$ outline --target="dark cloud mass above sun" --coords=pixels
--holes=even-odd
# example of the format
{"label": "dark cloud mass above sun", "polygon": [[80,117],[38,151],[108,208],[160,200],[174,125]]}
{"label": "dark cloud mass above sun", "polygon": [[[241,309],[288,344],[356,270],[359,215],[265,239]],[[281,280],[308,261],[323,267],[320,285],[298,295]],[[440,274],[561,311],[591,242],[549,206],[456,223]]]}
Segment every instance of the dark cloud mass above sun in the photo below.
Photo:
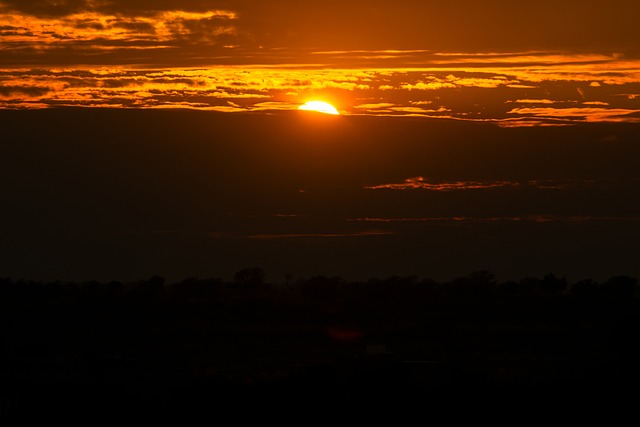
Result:
{"label": "dark cloud mass above sun", "polygon": [[210,9],[217,4],[229,4],[234,2],[219,2],[207,0],[85,0],[4,0],[0,3],[10,10],[40,17],[60,17],[76,13],[87,12],[113,13],[132,16],[141,15],[162,11],[180,10],[191,11],[204,11]]}
{"label": "dark cloud mass above sun", "polygon": [[236,13],[238,17],[236,27],[241,36],[238,40],[248,46],[336,49],[414,48],[468,50],[574,49],[606,51],[634,51],[640,36],[640,26],[636,25],[636,18],[640,12],[640,3],[626,0],[597,1],[539,0],[520,5],[505,0],[444,2],[427,0],[400,0],[393,2],[378,0],[355,0],[347,2],[334,0],[313,3],[294,0],[257,1],[248,0],[1,0],[6,14],[26,14],[33,17],[53,19],[88,13],[116,16],[120,19],[132,19],[156,16],[161,13],[175,11],[202,13],[218,10]]}

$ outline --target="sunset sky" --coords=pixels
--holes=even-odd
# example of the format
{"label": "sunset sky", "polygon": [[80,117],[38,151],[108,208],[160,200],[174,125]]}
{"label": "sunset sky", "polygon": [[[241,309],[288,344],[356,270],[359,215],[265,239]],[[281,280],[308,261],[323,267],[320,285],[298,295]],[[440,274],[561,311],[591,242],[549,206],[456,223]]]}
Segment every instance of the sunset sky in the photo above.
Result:
{"label": "sunset sky", "polygon": [[[263,266],[272,280],[292,275],[335,274],[353,278],[399,274],[449,278],[488,268],[504,279],[552,272],[575,279],[640,273],[639,143],[640,139],[640,3],[627,0],[536,0],[520,4],[505,0],[441,2],[427,0],[302,2],[295,0],[0,0],[0,149],[7,165],[1,172],[3,238],[0,242],[0,276],[53,279],[132,279],[157,274],[175,278],[229,275],[243,267]],[[337,118],[296,111],[310,99],[328,102],[341,112]]]}

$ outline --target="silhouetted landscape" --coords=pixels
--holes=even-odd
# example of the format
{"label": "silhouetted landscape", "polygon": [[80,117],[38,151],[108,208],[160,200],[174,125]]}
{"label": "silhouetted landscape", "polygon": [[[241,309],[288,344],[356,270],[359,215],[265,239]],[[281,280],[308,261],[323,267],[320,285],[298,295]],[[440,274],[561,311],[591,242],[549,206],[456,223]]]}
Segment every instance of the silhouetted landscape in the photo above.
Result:
{"label": "silhouetted landscape", "polygon": [[0,275],[1,355],[0,417],[5,425],[20,426],[57,420],[86,425],[195,424],[199,420],[229,415],[260,421],[269,413],[302,411],[319,416],[343,410],[369,417],[384,409],[428,411],[429,415],[473,419],[480,411],[538,413],[589,407],[620,411],[634,407],[632,390],[640,378],[640,303],[638,290],[640,219],[637,123],[589,123],[548,127],[500,127],[493,124],[386,117],[319,117],[284,111],[269,114],[60,108],[42,111],[0,111],[2,132]]}
{"label": "silhouetted landscape", "polygon": [[484,405],[497,401],[507,410],[539,402],[541,412],[570,401],[603,405],[613,402],[622,409],[630,407],[628,391],[639,378],[640,297],[637,279],[620,275],[601,282],[583,280],[573,283],[553,275],[499,283],[491,272],[481,271],[446,282],[410,277],[393,277],[357,282],[322,276],[268,283],[261,268],[240,269],[232,281],[190,278],[172,284],[157,276],[136,282],[44,282],[4,279],[0,281],[2,407],[0,412],[4,425],[20,425],[52,418],[94,424],[123,425],[172,419],[181,422],[211,413],[220,414],[251,408],[249,416],[286,406],[293,409],[355,409],[371,415],[372,404],[392,408],[421,408],[435,415],[445,407]]}

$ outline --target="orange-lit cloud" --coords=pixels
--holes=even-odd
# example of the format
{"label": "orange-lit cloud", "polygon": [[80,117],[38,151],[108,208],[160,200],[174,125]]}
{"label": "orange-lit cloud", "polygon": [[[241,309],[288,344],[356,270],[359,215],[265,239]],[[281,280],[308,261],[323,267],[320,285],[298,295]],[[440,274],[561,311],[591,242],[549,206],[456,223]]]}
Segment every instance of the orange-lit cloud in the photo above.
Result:
{"label": "orange-lit cloud", "polygon": [[588,108],[515,108],[508,112],[508,114],[514,114],[546,118],[569,119],[577,121],[594,122],[640,122],[640,109],[593,108]]}
{"label": "orange-lit cloud", "polygon": [[[530,126],[563,125],[580,122],[637,122],[640,97],[640,61],[604,55],[562,55],[548,53],[449,55],[445,64],[434,64],[434,59],[442,58],[441,54],[421,51],[392,51],[388,55],[409,56],[416,62],[412,68],[379,67],[353,68],[304,63],[305,53],[296,57],[304,62],[294,64],[284,51],[267,51],[264,56],[256,56],[254,51],[238,51],[234,48],[220,48],[235,52],[234,61],[282,61],[278,64],[211,65],[204,67],[160,68],[113,65],[97,66],[17,67],[0,68],[0,108],[16,108],[52,106],[124,106],[132,108],[197,108],[224,111],[263,111],[267,109],[292,110],[310,98],[329,99],[337,103],[343,114],[427,117],[475,121],[491,121],[503,126]],[[152,62],[157,52],[142,43],[143,56]],[[155,19],[158,15],[173,18],[184,15],[165,12],[145,15],[143,19]],[[306,53],[329,64],[334,61],[329,52],[313,55]],[[220,19],[234,21],[233,16],[220,12]]]}
{"label": "orange-lit cloud", "polygon": [[557,102],[559,102],[548,99],[520,99],[513,101],[508,101],[510,102],[524,104],[553,104]]}
{"label": "orange-lit cloud", "polygon": [[483,181],[474,181],[430,182],[422,176],[407,178],[404,182],[399,183],[383,184],[365,187],[365,189],[376,190],[418,190],[444,192],[467,190],[480,190],[506,188],[525,188],[544,189],[565,190],[594,185],[594,181],[544,180],[510,181],[505,180]]}
{"label": "orange-lit cloud", "polygon": [[446,88],[456,88],[456,85],[452,83],[436,79],[436,80],[425,82],[420,81],[414,84],[407,83],[401,86],[402,89],[406,89],[410,91],[413,90],[436,90]]}
{"label": "orange-lit cloud", "polygon": [[477,189],[482,189],[506,187],[510,187],[517,186],[517,183],[506,181],[478,182],[479,181],[464,181],[448,182],[432,183],[428,181],[423,177],[420,176],[406,179],[403,183],[384,184],[365,187],[366,189],[379,190],[383,189],[388,190],[416,190],[439,191],[451,191]]}
{"label": "orange-lit cloud", "polygon": [[155,48],[166,46],[166,43],[181,42],[215,42],[218,37],[224,35],[233,35],[237,32],[232,22],[238,17],[232,11],[214,10],[200,13],[177,11],[163,11],[143,16],[126,16],[105,14],[94,12],[82,12],[59,17],[38,17],[16,14],[0,14],[0,37],[5,48],[30,47],[44,50],[68,45],[90,49],[99,49],[100,47]]}
{"label": "orange-lit cloud", "polygon": [[371,110],[388,109],[395,106],[395,104],[389,103],[372,103],[368,104],[362,104],[356,105],[352,108],[356,109]]}

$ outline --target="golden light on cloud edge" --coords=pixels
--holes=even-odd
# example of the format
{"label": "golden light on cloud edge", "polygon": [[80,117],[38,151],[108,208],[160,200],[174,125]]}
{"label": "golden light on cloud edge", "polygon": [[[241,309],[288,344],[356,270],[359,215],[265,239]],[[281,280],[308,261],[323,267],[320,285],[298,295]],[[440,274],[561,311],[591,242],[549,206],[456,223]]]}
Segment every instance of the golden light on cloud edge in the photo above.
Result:
{"label": "golden light on cloud edge", "polygon": [[323,101],[309,101],[304,104],[298,107],[298,110],[305,111],[309,111],[321,113],[331,115],[341,115],[336,108],[330,104]]}
{"label": "golden light on cloud edge", "polygon": [[229,112],[251,112],[290,111],[299,109],[301,100],[340,100],[340,115],[396,116],[493,122],[503,127],[560,126],[588,122],[613,122],[640,123],[640,60],[611,59],[608,63],[598,56],[589,64],[583,64],[576,69],[576,62],[583,57],[567,56],[565,63],[545,65],[548,54],[537,55],[541,64],[524,68],[517,66],[520,55],[502,56],[499,63],[484,64],[449,63],[446,67],[390,68],[314,68],[304,64],[281,66],[257,65],[252,66],[226,65],[186,68],[128,67],[119,65],[102,66],[34,67],[0,67],[0,109],[30,109],[56,107],[179,108]]}

